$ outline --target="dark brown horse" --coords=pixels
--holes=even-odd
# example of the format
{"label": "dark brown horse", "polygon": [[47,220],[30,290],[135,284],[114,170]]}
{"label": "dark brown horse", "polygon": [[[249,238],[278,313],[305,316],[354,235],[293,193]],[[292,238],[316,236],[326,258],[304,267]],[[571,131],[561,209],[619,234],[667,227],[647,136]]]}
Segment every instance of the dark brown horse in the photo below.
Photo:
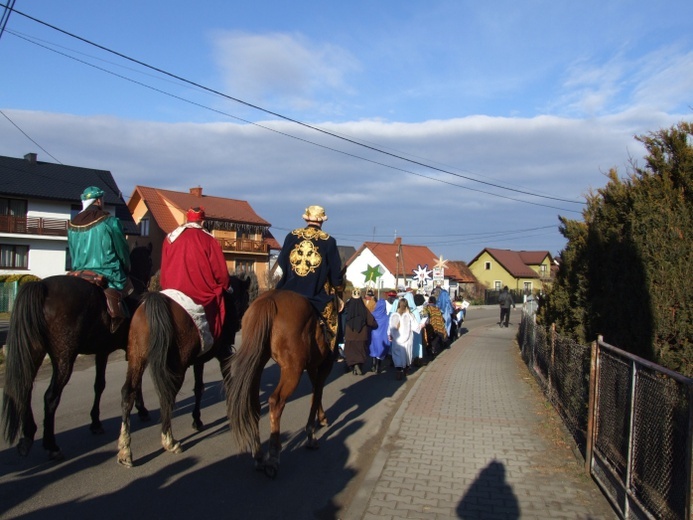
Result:
{"label": "dark brown horse", "polygon": [[[242,321],[242,343],[231,359],[231,369],[225,378],[228,416],[231,430],[241,449],[247,449],[251,452],[258,470],[264,470],[267,475],[274,478],[278,470],[281,449],[280,430],[280,421],[286,402],[297,387],[304,369],[308,374],[313,387],[311,406],[305,430],[308,436],[307,447],[312,449],[317,448],[317,441],[315,437],[316,423],[320,426],[328,426],[322,403],[323,387],[334,363],[334,354],[328,342],[325,330],[308,300],[295,292],[283,290],[274,290],[263,294],[251,304]],[[259,394],[262,370],[271,357],[281,369],[280,381],[269,399],[270,436],[268,455],[263,455],[259,432],[260,402]]]}
{"label": "dark brown horse", "polygon": [[204,363],[214,358],[218,359],[223,373],[227,370],[228,360],[231,356],[235,336],[240,328],[242,316],[248,306],[250,280],[232,276],[230,280],[230,291],[225,294],[226,312],[222,334],[209,351],[201,356],[202,346],[198,329],[188,314],[180,305],[160,292],[147,293],[132,319],[127,350],[128,366],[125,384],[122,389],[122,424],[118,444],[119,452],[117,458],[118,463],[127,467],[132,467],[130,424],[130,415],[136,395],[141,389],[143,374],[148,364],[160,402],[162,447],[169,452],[178,453],[182,451],[180,443],[174,439],[171,426],[172,413],[176,397],[182,385],[188,367],[193,365],[195,380],[195,407],[193,411],[193,428],[199,430],[204,427],[200,417],[200,404],[204,386],[202,378]]}
{"label": "dark brown horse", "polygon": [[[78,354],[95,355],[96,376],[94,386],[95,397],[91,411],[90,429],[94,433],[103,433],[100,417],[100,399],[105,387],[105,372],[109,353],[126,347],[129,322],[123,322],[113,334],[110,330],[110,321],[103,289],[81,278],[73,276],[59,275],[22,285],[17,295],[11,315],[6,347],[6,369],[2,416],[4,424],[4,438],[12,445],[21,434],[18,445],[19,455],[26,456],[31,449],[37,429],[31,406],[31,394],[34,380],[47,354],[52,364],[52,378],[44,397],[44,416],[43,445],[52,460],[61,460],[63,455],[56,442],[54,430],[56,410],[64,388],[69,380]],[[147,273],[146,265],[151,266],[148,247],[134,248],[131,254],[133,271]],[[137,407],[141,418],[149,418],[140,393],[137,397]],[[134,312],[139,300],[138,293],[126,299],[130,312]]]}

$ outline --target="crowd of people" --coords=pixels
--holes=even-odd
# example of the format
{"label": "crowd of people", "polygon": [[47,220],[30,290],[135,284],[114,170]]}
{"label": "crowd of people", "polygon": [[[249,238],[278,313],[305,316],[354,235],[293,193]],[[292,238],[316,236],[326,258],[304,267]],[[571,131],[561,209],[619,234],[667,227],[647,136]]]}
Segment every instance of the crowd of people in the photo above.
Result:
{"label": "crowd of people", "polygon": [[358,375],[364,374],[366,364],[370,362],[370,371],[377,374],[383,372],[387,365],[394,367],[397,380],[402,380],[412,367],[427,364],[459,337],[467,309],[462,301],[452,301],[448,291],[441,287],[437,287],[429,297],[411,290],[388,291],[383,298],[378,298],[370,288],[364,293],[358,289],[354,289],[345,304],[341,319],[343,333],[340,344],[340,354],[345,364],[345,371]]}
{"label": "crowd of people", "polygon": [[[461,302],[452,302],[448,291],[439,286],[427,297],[412,290],[390,291],[379,299],[372,289],[354,289],[341,310],[338,296],[345,282],[335,239],[321,229],[327,217],[322,206],[309,206],[302,216],[307,224],[287,234],[278,261],[282,274],[276,289],[291,290],[306,296],[319,317],[329,344],[334,349],[337,342],[347,370],[361,376],[367,368],[380,374],[389,363],[395,368],[397,379],[402,379],[412,366],[426,364],[457,338],[466,310]],[[211,345],[219,338],[225,315],[225,294],[230,283],[222,248],[204,226],[206,216],[202,207],[188,209],[185,222],[166,236],[163,244],[160,282],[162,290],[186,309],[198,324],[203,344]],[[82,194],[82,211],[69,223],[68,242],[74,271],[81,273],[94,273],[102,277],[113,331],[129,316],[121,301],[130,292],[128,247],[120,222],[103,209],[104,190],[91,185]]]}

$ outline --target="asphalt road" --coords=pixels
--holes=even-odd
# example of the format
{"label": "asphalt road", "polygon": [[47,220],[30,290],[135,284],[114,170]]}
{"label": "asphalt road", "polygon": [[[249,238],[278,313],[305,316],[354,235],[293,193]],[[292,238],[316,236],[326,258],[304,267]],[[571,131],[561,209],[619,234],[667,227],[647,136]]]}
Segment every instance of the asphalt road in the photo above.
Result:
{"label": "asphalt road", "polygon": [[[323,397],[330,426],[317,432],[322,446],[318,451],[305,450],[303,429],[309,409],[310,385],[306,374],[282,416],[283,449],[278,476],[273,480],[254,470],[251,455],[239,452],[228,429],[219,370],[215,361],[205,368],[206,390],[201,414],[207,428],[199,433],[191,429],[192,371],[188,370],[187,379],[178,397],[173,426],[175,437],[182,442],[184,452],[177,455],[164,452],[160,444],[157,397],[147,373],[144,388],[145,401],[152,414],[152,422],[143,423],[134,414],[131,421],[134,468],[128,469],[116,464],[117,441],[120,425],[120,391],[127,365],[122,354],[116,352],[108,363],[106,390],[100,407],[106,433],[95,437],[88,430],[94,372],[91,357],[81,357],[64,392],[56,417],[57,441],[67,459],[59,463],[49,461],[38,437],[28,458],[20,458],[15,449],[0,439],[0,518],[98,518],[102,519],[210,517],[280,519],[336,519],[354,497],[399,405],[417,378],[417,373],[402,382],[395,380],[393,372],[357,376],[343,373],[343,363],[335,364]],[[269,428],[265,404],[278,378],[278,368],[270,363],[263,372],[261,436],[266,443]],[[50,378],[50,367],[44,365],[35,384],[32,402],[37,424],[43,423],[42,399]],[[495,308],[470,311],[466,326],[472,328],[476,319],[487,320],[497,312]]]}

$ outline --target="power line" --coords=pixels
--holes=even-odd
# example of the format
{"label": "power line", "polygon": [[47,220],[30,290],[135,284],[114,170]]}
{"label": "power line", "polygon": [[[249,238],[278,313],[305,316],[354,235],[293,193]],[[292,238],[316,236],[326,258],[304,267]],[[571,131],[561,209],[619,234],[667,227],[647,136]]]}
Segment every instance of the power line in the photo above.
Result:
{"label": "power line", "polygon": [[292,139],[373,164],[448,185],[512,201],[573,213],[580,213],[580,211],[567,209],[531,201],[519,199],[467,186],[463,186],[449,181],[432,177],[419,173],[341,150],[300,137],[251,121],[233,115],[218,109],[210,107],[126,76],[61,51],[57,50],[35,40],[11,31],[7,31],[15,36],[50,51],[88,66],[124,80],[178,100],[237,120]]}
{"label": "power line", "polygon": [[[19,11],[10,8],[11,10],[22,16],[70,37],[131,62],[215,95],[312,130],[341,140],[412,164],[467,180],[499,189],[539,198],[574,204],[584,205],[585,202],[538,194],[477,179],[411,159],[384,150],[309,124],[237,98],[224,93],[147,63],[101,45]],[[497,194],[481,191],[487,194],[521,202],[533,204],[531,202],[502,196]],[[447,182],[445,183],[465,189],[471,188],[453,183]],[[410,171],[393,167],[395,169],[412,174],[419,175]],[[366,160],[362,157],[344,152],[343,153]],[[324,147],[333,151],[339,151],[328,147]],[[306,141],[312,144],[317,145],[313,142]],[[383,165],[375,161],[370,161],[379,164]]]}
{"label": "power line", "polygon": [[0,20],[0,39],[4,33],[7,22],[12,11],[16,0],[10,0],[10,4],[6,5],[1,19]]}
{"label": "power line", "polygon": [[23,130],[11,119],[0,109],[0,113],[18,130],[33,143],[58,163],[64,164],[56,158],[32,138]]}

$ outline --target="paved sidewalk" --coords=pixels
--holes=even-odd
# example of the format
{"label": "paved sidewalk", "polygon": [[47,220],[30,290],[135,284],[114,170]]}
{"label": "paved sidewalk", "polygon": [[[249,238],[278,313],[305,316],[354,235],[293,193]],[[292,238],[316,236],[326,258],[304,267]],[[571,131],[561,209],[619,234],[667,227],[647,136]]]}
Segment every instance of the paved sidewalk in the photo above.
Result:
{"label": "paved sidewalk", "polygon": [[598,487],[584,472],[581,462],[574,455],[554,411],[548,406],[520,358],[515,341],[516,328],[502,328],[495,325],[471,330],[423,370],[396,415],[360,490],[342,519],[505,519],[612,519],[617,517]]}

